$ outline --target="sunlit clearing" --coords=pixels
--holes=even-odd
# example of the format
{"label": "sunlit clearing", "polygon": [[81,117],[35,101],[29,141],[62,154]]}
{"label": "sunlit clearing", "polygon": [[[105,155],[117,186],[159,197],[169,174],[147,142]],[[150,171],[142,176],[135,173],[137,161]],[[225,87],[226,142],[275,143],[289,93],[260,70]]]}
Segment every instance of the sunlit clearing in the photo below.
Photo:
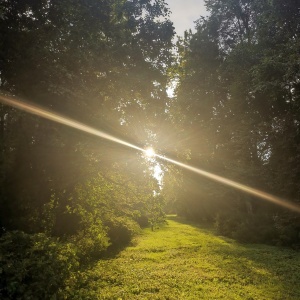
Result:
{"label": "sunlit clearing", "polygon": [[150,158],[155,156],[156,155],[154,149],[150,147],[145,150],[145,155]]}
{"label": "sunlit clearing", "polygon": [[131,148],[142,152],[149,158],[156,157],[190,171],[215,181],[234,188],[281,206],[289,209],[298,213],[300,213],[300,206],[292,202],[284,200],[280,198],[234,181],[228,179],[203,170],[183,163],[158,154],[151,148],[143,149],[135,145],[93,128],[86,125],[52,112],[46,110],[37,106],[18,100],[0,95],[0,102],[44,118],[85,132],[111,141]]}

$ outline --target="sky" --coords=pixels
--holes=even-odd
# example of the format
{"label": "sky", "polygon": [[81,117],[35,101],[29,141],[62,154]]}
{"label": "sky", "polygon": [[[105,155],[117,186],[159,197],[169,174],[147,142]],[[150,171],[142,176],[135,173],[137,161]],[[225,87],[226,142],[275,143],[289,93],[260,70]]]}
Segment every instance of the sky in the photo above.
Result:
{"label": "sky", "polygon": [[194,22],[201,16],[206,15],[206,10],[204,4],[204,0],[165,0],[169,7],[172,13],[171,15],[171,19],[174,24],[176,35],[182,36],[185,30],[191,29],[193,30],[195,26]]}

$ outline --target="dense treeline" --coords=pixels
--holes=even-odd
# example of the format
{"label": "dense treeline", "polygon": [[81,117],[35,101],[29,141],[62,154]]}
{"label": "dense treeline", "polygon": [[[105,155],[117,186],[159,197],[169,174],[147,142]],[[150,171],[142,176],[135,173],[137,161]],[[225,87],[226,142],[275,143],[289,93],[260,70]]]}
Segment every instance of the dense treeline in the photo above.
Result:
{"label": "dense treeline", "polygon": [[[299,52],[300,48],[300,6],[298,1],[257,0],[226,1],[206,0],[209,16],[198,20],[195,33],[187,32],[178,44],[179,53],[178,68],[175,73],[178,83],[176,94],[171,107],[172,116],[178,129],[177,143],[173,146],[190,164],[298,203],[300,198],[299,176],[300,172],[299,150],[300,134],[299,130],[300,120],[299,110],[300,84]],[[300,243],[300,220],[298,215],[249,195],[222,186],[186,172],[182,172],[182,180],[176,180],[179,191],[173,199],[179,213],[189,218],[214,222],[219,232],[247,242],[263,242],[295,245]]]}
{"label": "dense treeline", "polygon": [[[119,247],[129,242],[139,227],[158,220],[162,215],[161,201],[158,201],[158,185],[149,168],[150,161],[146,161],[139,153],[86,134],[6,106],[0,105],[0,227],[1,231],[0,256],[0,299],[26,299],[75,298],[71,293],[81,288],[74,289],[77,268],[102,255],[108,249]],[[86,1],[60,0],[16,0],[10,1],[0,0],[0,86],[2,94],[17,97],[139,145],[147,145],[149,134],[163,115],[165,108],[165,87],[167,80],[165,68],[171,59],[170,51],[173,30],[164,1],[90,0]]]}

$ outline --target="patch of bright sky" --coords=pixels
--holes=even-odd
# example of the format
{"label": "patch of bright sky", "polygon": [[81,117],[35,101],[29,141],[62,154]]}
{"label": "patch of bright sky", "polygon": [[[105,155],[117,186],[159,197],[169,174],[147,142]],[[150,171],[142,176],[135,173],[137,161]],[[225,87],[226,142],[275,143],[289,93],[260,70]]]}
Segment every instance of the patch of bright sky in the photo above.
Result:
{"label": "patch of bright sky", "polygon": [[161,186],[163,177],[163,172],[159,163],[158,163],[154,166],[153,171],[153,175],[159,183],[160,187]]}
{"label": "patch of bright sky", "polygon": [[195,27],[195,21],[201,17],[207,15],[207,12],[204,4],[204,0],[164,0],[167,4],[171,11],[171,15],[170,18],[173,23],[177,35],[183,36],[185,30],[194,29]]}

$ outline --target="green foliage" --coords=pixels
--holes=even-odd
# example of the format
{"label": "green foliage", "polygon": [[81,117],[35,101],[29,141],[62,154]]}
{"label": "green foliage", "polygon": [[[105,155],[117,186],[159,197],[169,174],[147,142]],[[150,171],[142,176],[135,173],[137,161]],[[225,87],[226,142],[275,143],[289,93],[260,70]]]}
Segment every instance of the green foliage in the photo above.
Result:
{"label": "green foliage", "polygon": [[[123,177],[120,171],[117,173],[111,173],[104,176],[100,174],[84,184],[78,187],[74,196],[69,203],[68,210],[73,214],[78,215],[79,225],[74,224],[74,227],[80,227],[83,233],[91,227],[98,228],[99,231],[104,230],[109,240],[113,247],[119,247],[129,242],[134,234],[138,232],[139,227],[136,221],[136,206],[138,205],[138,210],[140,215],[144,214],[150,209],[156,212],[157,208],[149,204],[149,197],[151,200],[153,189],[152,191],[151,181],[142,183],[143,185],[138,185],[127,175]],[[126,184],[123,183],[125,180]]]}
{"label": "green foliage", "polygon": [[[47,1],[27,0],[21,1],[0,1],[0,25],[1,29],[0,54],[0,93],[16,96],[81,122],[138,145],[145,144],[150,132],[155,126],[155,121],[165,113],[166,93],[164,88],[167,80],[165,69],[171,58],[173,28],[164,1],[149,1],[97,0],[79,1],[69,0],[57,1],[53,0]],[[142,173],[141,168],[137,171],[137,153],[88,135],[1,105],[0,110],[0,195],[0,226],[8,230],[22,230],[32,233],[46,231],[58,236],[71,235],[78,230],[78,226],[69,226],[67,221],[78,224],[74,212],[67,214],[66,208],[78,187],[101,172],[105,174],[107,170],[114,169],[116,182],[120,174],[136,172],[140,182],[145,180],[145,176],[138,176]],[[120,214],[114,209],[113,214],[123,215],[123,206]],[[106,201],[111,200],[106,192]],[[116,166],[120,161],[122,166]],[[139,195],[144,193],[140,190]]]}
{"label": "green foliage", "polygon": [[153,228],[158,225],[164,222],[165,220],[165,215],[164,211],[165,205],[164,197],[161,195],[155,195],[149,200],[147,204],[147,208],[148,214],[147,213],[148,221],[152,227]]}
{"label": "green foliage", "polygon": [[129,243],[135,235],[139,232],[140,228],[137,223],[133,220],[127,217],[120,217],[112,216],[108,218],[106,216],[105,224],[108,228],[108,233],[107,233],[111,242],[113,246],[118,247],[123,246]]}
{"label": "green foliage", "polygon": [[[299,3],[294,1],[262,1],[258,0],[234,1],[220,1],[206,0],[208,16],[197,21],[195,33],[189,32],[178,42],[179,56],[177,70],[177,81],[176,96],[170,108],[171,119],[176,132],[172,146],[176,149],[178,159],[201,169],[271,193],[297,203],[300,193],[298,176],[299,172],[299,67],[299,60],[296,53],[299,49]],[[298,244],[299,223],[290,214],[288,224],[277,227],[274,218],[285,219],[285,210],[265,203],[260,199],[248,196],[212,183],[184,172],[180,184],[176,186],[177,212],[193,220],[207,219],[212,221],[217,217],[217,228],[224,234],[251,242],[256,241],[272,243],[276,240],[288,245]],[[220,210],[225,216],[216,216]],[[240,229],[234,228],[239,224]]]}
{"label": "green foliage", "polygon": [[284,246],[291,246],[297,248],[299,248],[300,244],[300,225],[299,216],[291,213],[286,213],[284,214],[275,216],[274,220],[276,229],[278,233],[278,244]]}
{"label": "green foliage", "polygon": [[[100,257],[109,246],[116,248],[128,244],[140,228],[137,222],[138,217],[157,218],[161,214],[162,200],[158,197],[153,197],[153,187],[151,177],[147,180],[139,178],[140,182],[139,186],[135,181],[136,174],[132,174],[133,178],[128,174],[123,177],[120,169],[117,171],[112,169],[104,175],[99,173],[91,179],[77,186],[65,207],[58,207],[53,209],[63,210],[63,214],[54,213],[55,219],[51,234],[58,234],[76,245],[81,261],[90,261]],[[57,227],[60,228],[64,224],[63,229],[58,230]],[[149,175],[144,174],[145,179]],[[60,203],[58,198],[56,203]],[[64,223],[60,222],[64,219]]]}
{"label": "green foliage", "polygon": [[234,211],[224,211],[217,214],[214,226],[216,230],[219,234],[233,238],[244,243],[263,243],[284,246],[290,246],[298,248],[300,243],[299,234],[300,233],[298,219],[291,221],[291,216],[288,216],[284,219],[281,217],[270,214],[266,215],[266,213],[251,214],[251,215],[236,210]]}
{"label": "green foliage", "polygon": [[78,252],[78,256],[79,256],[82,262],[88,262],[99,258],[101,254],[105,251],[110,244],[107,234],[106,230],[104,230],[101,220],[95,220],[92,224],[88,224],[76,233],[76,235],[72,236],[69,240],[72,244],[76,245],[76,248]]}
{"label": "green foliage", "polygon": [[246,243],[264,243],[277,244],[278,238],[278,233],[275,227],[274,219],[273,221],[270,216],[260,215],[250,215],[236,211],[229,211],[225,213],[219,213],[216,218],[215,225],[215,229],[219,234],[233,238],[241,242]]}
{"label": "green foliage", "polygon": [[[110,246],[116,248],[129,242],[139,229],[136,216],[145,217],[148,212],[147,202],[158,189],[157,183],[150,173],[149,167],[135,151],[45,120],[0,104],[0,190],[1,266],[0,287],[1,299],[76,299],[77,267],[96,261]],[[164,1],[133,1],[113,0],[95,1],[54,0],[46,1],[31,0],[19,1],[0,1],[0,94],[16,96],[110,134],[138,145],[145,143],[156,122],[165,112],[165,87],[167,80],[165,69],[171,58],[171,53],[173,30]]]}
{"label": "green foliage", "polygon": [[240,226],[244,226],[245,225],[241,222],[246,220],[244,220],[245,215],[238,212],[234,212],[230,211],[229,212],[223,213],[218,213],[216,217],[215,224],[215,228],[217,232],[218,233],[225,236],[233,237],[236,231],[241,229]]}
{"label": "green foliage", "polygon": [[51,238],[43,234],[30,235],[20,231],[14,231],[3,234],[0,239],[0,295],[1,299],[55,299],[62,293],[67,286],[72,273],[78,268],[78,261],[75,246],[68,243],[63,244],[56,239]]}

